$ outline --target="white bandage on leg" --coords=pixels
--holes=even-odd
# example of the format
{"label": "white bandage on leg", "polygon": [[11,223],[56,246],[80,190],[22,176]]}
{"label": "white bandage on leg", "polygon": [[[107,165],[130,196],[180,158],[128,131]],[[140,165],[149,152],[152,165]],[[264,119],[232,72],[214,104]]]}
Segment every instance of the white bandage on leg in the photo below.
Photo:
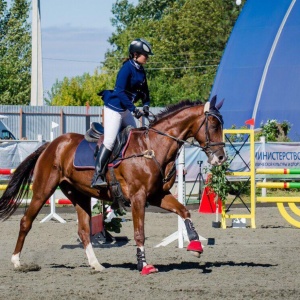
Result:
{"label": "white bandage on leg", "polygon": [[98,261],[96,257],[93,249],[91,243],[89,243],[85,250],[86,254],[88,259],[89,265],[97,271],[101,271],[105,269]]}
{"label": "white bandage on leg", "polygon": [[21,266],[20,261],[20,253],[16,253],[18,254],[12,255],[11,261],[14,265],[15,268],[17,268]]}

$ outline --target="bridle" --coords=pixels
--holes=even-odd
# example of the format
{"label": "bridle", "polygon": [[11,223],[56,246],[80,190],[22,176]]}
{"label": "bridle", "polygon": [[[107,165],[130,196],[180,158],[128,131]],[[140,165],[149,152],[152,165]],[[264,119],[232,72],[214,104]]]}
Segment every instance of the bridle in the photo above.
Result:
{"label": "bridle", "polygon": [[[206,139],[205,146],[200,148],[208,155],[210,156],[215,154],[220,148],[225,146],[225,143],[223,142],[211,142],[210,140],[208,126],[208,117],[211,116],[217,119],[221,125],[221,126],[223,130],[223,124],[224,124],[222,116],[219,112],[218,110],[210,110],[206,112],[205,113],[205,119],[203,120],[195,134],[195,136],[197,135],[201,128],[204,124],[205,122],[205,133]],[[211,148],[215,146],[221,146],[214,151]]]}

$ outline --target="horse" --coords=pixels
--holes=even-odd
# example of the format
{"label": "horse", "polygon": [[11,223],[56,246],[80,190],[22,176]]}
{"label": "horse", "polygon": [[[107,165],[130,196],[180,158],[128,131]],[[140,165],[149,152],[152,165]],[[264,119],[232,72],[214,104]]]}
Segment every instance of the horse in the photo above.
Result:
{"label": "horse", "polygon": [[113,196],[110,183],[115,179],[119,184],[125,200],[131,207],[135,240],[137,248],[137,269],[143,274],[150,274],[158,271],[154,266],[147,263],[145,253],[145,235],[144,230],[145,208],[148,204],[159,207],[179,215],[184,221],[190,242],[187,249],[199,257],[203,250],[197,233],[192,222],[190,213],[186,207],[182,204],[169,192],[175,180],[176,172],[171,172],[174,168],[181,146],[185,143],[192,143],[199,146],[206,154],[211,165],[220,165],[227,159],[225,153],[222,133],[223,127],[223,120],[219,110],[223,104],[223,100],[216,105],[216,96],[205,103],[185,100],[173,105],[168,106],[155,116],[155,120],[145,127],[132,129],[129,143],[121,163],[111,171],[107,169],[106,176],[108,187],[98,190],[91,188],[93,169],[77,169],[73,164],[74,154],[79,143],[84,139],[83,135],[75,133],[68,133],[61,135],[52,141],[44,144],[26,158],[16,169],[10,179],[7,187],[0,199],[0,220],[6,220],[14,213],[29,190],[29,186],[32,181],[32,200],[20,222],[19,234],[11,260],[15,268],[21,267],[20,255],[27,235],[32,227],[32,223],[47,200],[59,186],[61,190],[74,206],[78,217],[78,234],[82,242],[88,260],[89,266],[97,271],[105,269],[99,262],[95,255],[91,242],[90,231],[91,209],[91,197],[107,201],[112,201]]}

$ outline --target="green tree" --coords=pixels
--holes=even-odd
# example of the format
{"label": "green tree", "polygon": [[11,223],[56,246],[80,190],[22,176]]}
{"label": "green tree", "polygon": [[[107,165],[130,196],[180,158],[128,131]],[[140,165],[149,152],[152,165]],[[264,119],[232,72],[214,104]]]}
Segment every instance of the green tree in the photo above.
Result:
{"label": "green tree", "polygon": [[[128,57],[128,45],[134,39],[140,37],[147,39],[153,46],[154,55],[149,60],[146,66],[147,77],[150,89],[152,106],[163,106],[177,102],[183,99],[200,100],[207,99],[209,95],[223,51],[233,26],[242,6],[236,6],[233,0],[142,0],[135,6],[127,0],[116,0],[112,10],[114,17],[111,21],[116,30],[109,39],[112,48],[107,52],[101,73],[96,75],[99,89],[110,89],[114,88],[114,80],[124,58]],[[80,95],[77,84],[84,87],[83,81],[89,78],[76,78],[76,85],[65,79],[62,84],[57,84],[54,93],[50,94],[49,102],[58,105],[67,105],[64,103],[85,103],[85,99],[77,100]],[[98,103],[95,99],[90,102]],[[61,89],[68,90],[68,92],[59,90]]]}
{"label": "green tree", "polygon": [[30,7],[28,0],[16,0],[12,1],[11,6],[8,10],[7,6],[7,2],[3,0],[0,0],[0,73],[0,104],[30,104],[30,90],[31,76],[30,72],[31,64],[31,39],[30,26],[27,21],[28,19]]}
{"label": "green tree", "polygon": [[97,94],[99,91],[113,87],[115,77],[113,73],[110,75],[104,72],[99,73],[96,69],[93,75],[86,73],[81,76],[77,76],[72,78],[65,77],[61,82],[56,81],[56,82],[48,93],[48,98],[44,99],[48,105],[69,106],[85,106],[87,102],[92,106],[103,106],[103,101]]}
{"label": "green tree", "polygon": [[288,138],[288,134],[291,128],[291,124],[287,121],[282,121],[284,122],[280,123],[276,120],[270,120],[269,118],[265,124],[261,123],[260,126],[260,132],[255,135],[255,140],[259,140],[261,136],[265,136],[266,137],[266,141],[272,142],[288,142],[291,140]]}
{"label": "green tree", "polygon": [[136,37],[145,37],[153,46],[155,55],[151,57],[146,67],[148,75],[148,79],[151,92],[152,104],[156,106],[163,106],[167,104],[177,102],[182,99],[207,99],[211,89],[222,54],[231,31],[240,10],[232,0],[178,0],[152,1],[140,0],[136,8],[126,0],[118,0],[114,6],[113,12],[116,18],[112,20],[116,30],[109,40],[113,49],[107,52],[105,66],[110,70],[117,70],[120,66],[120,59],[127,56],[128,43]]}

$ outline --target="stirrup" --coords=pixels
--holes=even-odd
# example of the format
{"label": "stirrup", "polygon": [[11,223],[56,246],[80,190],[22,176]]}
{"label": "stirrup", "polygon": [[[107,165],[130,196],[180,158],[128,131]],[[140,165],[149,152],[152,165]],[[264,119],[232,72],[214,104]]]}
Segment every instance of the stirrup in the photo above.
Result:
{"label": "stirrup", "polygon": [[97,176],[99,177],[94,181],[92,182],[91,187],[97,189],[104,188],[102,187],[107,187],[107,182],[103,180],[102,180],[101,176]]}

